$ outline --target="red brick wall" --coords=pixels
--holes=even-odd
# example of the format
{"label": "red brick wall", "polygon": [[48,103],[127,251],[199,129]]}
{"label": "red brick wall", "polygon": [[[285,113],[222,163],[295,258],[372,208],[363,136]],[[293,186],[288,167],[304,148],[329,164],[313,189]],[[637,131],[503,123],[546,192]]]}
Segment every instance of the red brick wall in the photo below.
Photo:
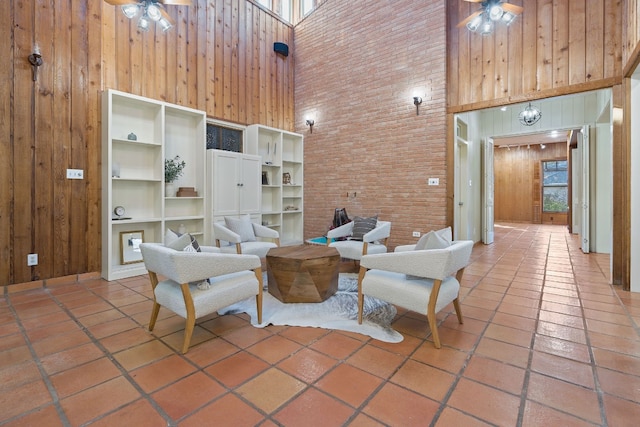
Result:
{"label": "red brick wall", "polygon": [[[391,246],[415,242],[411,231],[425,232],[446,225],[446,127],[445,120],[446,62],[445,1],[422,1],[408,0],[364,1],[327,0],[295,28],[291,58],[295,61],[295,92],[296,130],[305,135],[305,227],[305,238],[323,235],[331,224],[334,208],[345,207],[350,216],[378,214],[380,219],[392,221]],[[412,99],[417,88],[423,99],[418,117]],[[312,135],[304,122],[309,113],[315,120]],[[428,177],[439,178],[440,186],[427,186]]]}

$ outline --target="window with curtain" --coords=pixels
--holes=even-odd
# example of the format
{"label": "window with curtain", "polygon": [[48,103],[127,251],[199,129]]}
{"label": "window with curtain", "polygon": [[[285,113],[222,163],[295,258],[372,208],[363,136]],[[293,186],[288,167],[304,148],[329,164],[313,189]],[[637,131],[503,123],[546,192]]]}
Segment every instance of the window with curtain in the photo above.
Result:
{"label": "window with curtain", "polygon": [[543,179],[542,197],[543,199],[543,212],[568,212],[568,174],[567,161],[565,160],[542,161]]}

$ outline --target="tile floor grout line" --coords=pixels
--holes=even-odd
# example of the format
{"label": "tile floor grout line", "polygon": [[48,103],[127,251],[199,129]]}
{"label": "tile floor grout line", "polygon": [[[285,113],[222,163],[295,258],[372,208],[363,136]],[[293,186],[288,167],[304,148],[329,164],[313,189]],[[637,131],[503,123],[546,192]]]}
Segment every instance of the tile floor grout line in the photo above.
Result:
{"label": "tile floor grout line", "polygon": [[[34,348],[32,342],[27,333],[23,323],[14,307],[9,295],[7,298],[7,305],[12,314],[25,341],[34,362],[40,374],[41,379],[43,380],[52,399],[52,403],[64,426],[71,426],[70,422],[60,403],[60,399],[49,375],[44,368],[41,360]],[[42,289],[46,295],[48,295],[50,299],[54,299],[51,294],[47,289]],[[35,412],[36,409],[40,409],[49,404],[34,408],[29,412]],[[16,419],[23,416],[25,414],[17,414]],[[11,421],[9,420],[4,420],[3,422]],[[58,305],[60,304],[54,300]]]}
{"label": "tile floor grout line", "polygon": [[[520,426],[523,424],[528,398],[528,389],[532,372],[532,367],[533,357],[535,353],[535,346],[540,318],[540,314],[544,300],[544,293],[547,277],[547,271],[550,247],[551,247],[551,234],[549,234],[547,240],[544,268],[544,274],[541,283],[536,316],[529,347],[529,353],[527,362],[527,366],[524,373],[523,384],[521,390],[520,404],[518,414],[517,425]],[[528,252],[531,248],[530,246],[527,250]],[[539,234],[537,230],[535,234]],[[542,405],[546,407],[548,405]]]}
{"label": "tile floor grout line", "polygon": [[[120,372],[123,377],[140,393],[140,397],[148,401],[154,409],[158,411],[159,415],[164,418],[167,423],[167,427],[174,427],[172,418],[152,399],[150,395],[144,391],[130,375],[124,367],[104,345],[89,330],[79,319],[75,314],[68,309],[64,303],[59,300],[55,294],[50,296],[67,314],[76,324],[89,338],[93,344],[97,346],[105,357],[113,363]],[[124,313],[117,307],[101,295],[97,294],[94,290],[83,285],[79,285],[84,289],[87,290],[127,317],[126,313]],[[133,402],[128,402],[124,405],[113,409],[87,422],[94,422],[120,410],[124,406],[131,404]],[[173,351],[173,349],[161,340],[160,341],[166,346]],[[144,324],[139,326],[144,328]]]}
{"label": "tile floor grout line", "polygon": [[[606,410],[604,402],[604,393],[601,387],[599,377],[597,370],[598,367],[591,343],[590,335],[581,294],[581,290],[576,277],[576,271],[572,255],[570,250],[568,250],[569,257],[573,279],[573,284],[575,287],[580,308],[585,336],[585,343],[589,354],[590,362],[589,364],[591,368],[594,382],[594,387],[598,402],[602,426],[605,427],[608,425],[607,421]],[[568,249],[570,247],[569,242],[564,238]]]}
{"label": "tile floor grout line", "polygon": [[[468,353],[462,366],[456,375],[456,378],[441,401],[439,407],[429,425],[431,427],[435,427],[442,413],[447,407],[448,402],[463,376],[471,359],[474,355],[481,340],[495,317],[498,310],[499,303],[492,314],[486,322],[485,326],[479,335],[477,341]],[[492,268],[477,280],[471,291],[475,290],[482,280],[487,277],[505,255],[507,251],[505,249],[502,254],[494,261]],[[502,303],[515,278],[515,271],[513,277],[509,282],[509,286],[505,288],[500,303]],[[466,415],[483,422],[487,422],[470,413],[460,409],[456,408],[455,409]],[[463,299],[459,300],[461,305],[466,298],[472,292],[468,292]],[[486,384],[478,383],[483,385],[501,391],[505,391]],[[518,266],[522,265],[524,258],[524,254],[520,259]],[[516,240],[508,247],[511,247],[518,241]],[[450,311],[449,316],[453,315]],[[471,381],[478,382],[474,380],[468,379]],[[445,319],[443,319],[442,324]]]}

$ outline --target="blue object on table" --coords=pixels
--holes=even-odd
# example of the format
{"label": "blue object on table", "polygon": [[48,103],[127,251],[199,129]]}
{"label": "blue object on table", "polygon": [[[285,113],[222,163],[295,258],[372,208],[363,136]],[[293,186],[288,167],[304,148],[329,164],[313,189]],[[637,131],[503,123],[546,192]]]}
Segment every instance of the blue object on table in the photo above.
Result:
{"label": "blue object on table", "polygon": [[[310,244],[322,245],[326,245],[327,243],[327,238],[324,236],[320,236],[322,237],[317,237],[309,239],[306,242]],[[334,240],[335,239],[332,239],[332,243]]]}

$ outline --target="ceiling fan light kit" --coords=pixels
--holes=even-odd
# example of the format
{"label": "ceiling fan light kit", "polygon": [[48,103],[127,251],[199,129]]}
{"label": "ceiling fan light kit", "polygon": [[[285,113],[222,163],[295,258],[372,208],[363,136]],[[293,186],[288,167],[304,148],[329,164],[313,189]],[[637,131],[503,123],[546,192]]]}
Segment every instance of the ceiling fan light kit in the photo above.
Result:
{"label": "ceiling fan light kit", "polygon": [[156,22],[164,33],[175,25],[174,21],[165,9],[165,5],[190,5],[191,0],[104,0],[109,4],[121,7],[122,12],[127,18],[132,19],[140,14],[138,21],[137,28],[141,31],[145,32],[149,30],[152,22]]}
{"label": "ceiling fan light kit", "polygon": [[481,8],[459,23],[456,27],[461,27],[466,26],[469,31],[479,33],[483,35],[488,35],[493,32],[497,23],[501,23],[508,26],[524,9],[520,6],[515,5],[499,0],[463,0],[472,3],[481,3]]}

